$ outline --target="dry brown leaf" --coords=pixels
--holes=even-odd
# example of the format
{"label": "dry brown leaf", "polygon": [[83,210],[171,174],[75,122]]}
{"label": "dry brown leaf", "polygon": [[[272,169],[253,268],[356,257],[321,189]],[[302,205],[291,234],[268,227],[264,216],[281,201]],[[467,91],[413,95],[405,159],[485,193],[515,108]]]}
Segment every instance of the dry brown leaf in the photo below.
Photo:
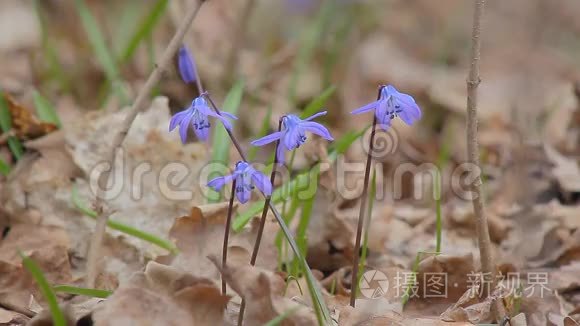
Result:
{"label": "dry brown leaf", "polygon": [[298,309],[282,321],[279,325],[288,326],[316,325],[316,319],[311,309],[296,303],[289,299],[282,296],[285,286],[284,280],[278,275],[266,270],[251,266],[247,264],[236,266],[227,266],[221,269],[221,262],[215,257],[210,257],[213,263],[220,269],[223,276],[230,287],[246,300],[246,307],[244,321],[244,325],[261,325],[291,309]]}
{"label": "dry brown leaf", "polygon": [[93,312],[92,318],[96,326],[133,324],[140,325],[218,325],[223,323],[223,316],[229,297],[223,296],[214,282],[206,278],[200,278],[151,261],[147,266],[145,272],[136,272],[126,284],[122,284],[118,290]]}
{"label": "dry brown leaf", "polygon": [[29,318],[19,313],[1,308],[0,309],[0,326],[5,326],[22,325],[26,324],[29,319]]}
{"label": "dry brown leaf", "polygon": [[72,280],[68,251],[70,245],[65,231],[56,227],[46,227],[30,225],[18,224],[12,226],[6,237],[0,241],[0,268],[3,272],[0,278],[0,284],[3,284],[0,291],[0,301],[8,302],[27,309],[32,295],[41,300],[42,296],[27,272],[23,269],[18,251],[22,251],[33,259],[39,266],[48,280],[52,284],[66,284]]}
{"label": "dry brown leaf", "polygon": [[[462,256],[440,255],[434,255],[426,258],[420,262],[418,270],[418,289],[425,289],[429,294],[429,284],[424,282],[429,282],[427,275],[435,275],[444,273],[439,275],[446,275],[447,292],[445,298],[439,299],[448,302],[456,302],[468,289],[471,284],[468,276],[474,274],[475,270],[473,257],[470,253]],[[423,294],[419,290],[419,296],[422,296]],[[433,288],[433,291],[437,291],[437,288]]]}
{"label": "dry brown leaf", "polygon": [[[44,309],[38,314],[29,321],[26,325],[29,326],[53,326],[53,321],[51,311],[48,309]],[[61,312],[62,311],[66,321],[66,325],[75,325],[77,320],[74,314],[72,306],[68,304],[60,305]]]}

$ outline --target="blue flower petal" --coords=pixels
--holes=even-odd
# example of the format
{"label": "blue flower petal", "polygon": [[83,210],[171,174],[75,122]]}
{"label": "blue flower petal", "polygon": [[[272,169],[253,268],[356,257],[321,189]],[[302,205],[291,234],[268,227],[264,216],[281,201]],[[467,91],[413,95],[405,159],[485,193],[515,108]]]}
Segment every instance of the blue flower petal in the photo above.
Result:
{"label": "blue flower petal", "polygon": [[208,182],[207,186],[215,190],[216,191],[220,191],[226,183],[232,182],[234,175],[227,175],[225,176],[221,176],[213,179]]}
{"label": "blue flower petal", "polygon": [[183,44],[178,51],[178,66],[181,77],[185,83],[192,83],[196,81],[196,70],[195,63],[188,49]]}
{"label": "blue flower petal", "polygon": [[317,117],[326,115],[327,113],[327,111],[323,111],[319,112],[309,117],[304,119],[303,121],[310,121]]}
{"label": "blue flower petal", "polygon": [[258,171],[254,170],[254,171],[251,175],[252,180],[254,184],[264,195],[268,196],[272,194],[272,185],[270,181],[265,175]]}
{"label": "blue flower petal", "polygon": [[375,101],[361,107],[357,109],[352,111],[351,114],[358,114],[370,111],[374,109],[375,109],[379,102],[380,101]]}
{"label": "blue flower petal", "polygon": [[191,123],[192,117],[193,119],[193,114],[189,114],[182,119],[179,124],[179,132],[182,143],[186,144],[187,138],[188,129]]}
{"label": "blue flower petal", "polygon": [[177,113],[171,118],[169,127],[169,131],[171,131],[175,129],[185,117],[189,114],[191,114],[191,111],[187,109]]}
{"label": "blue flower petal", "polygon": [[270,143],[274,141],[278,140],[282,137],[284,133],[282,131],[278,131],[263,137],[259,139],[253,141],[250,143],[254,146],[262,146]]}
{"label": "blue flower petal", "polygon": [[301,123],[301,127],[305,130],[313,133],[322,137],[327,140],[331,141],[334,140],[327,128],[320,124],[321,123],[307,121],[309,122],[305,122]]}

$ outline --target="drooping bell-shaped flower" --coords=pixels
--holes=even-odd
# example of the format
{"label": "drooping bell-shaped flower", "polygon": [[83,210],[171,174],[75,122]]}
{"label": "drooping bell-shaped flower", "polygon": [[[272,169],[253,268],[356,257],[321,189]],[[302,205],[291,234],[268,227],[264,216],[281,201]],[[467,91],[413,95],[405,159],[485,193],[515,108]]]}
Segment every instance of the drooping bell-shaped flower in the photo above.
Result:
{"label": "drooping bell-shaped flower", "polygon": [[192,127],[198,139],[204,141],[208,139],[211,125],[209,118],[210,116],[219,119],[228,130],[232,129],[231,123],[228,119],[237,119],[237,117],[225,111],[221,111],[221,115],[218,114],[211,109],[204,98],[201,96],[194,99],[189,107],[182,111],[175,114],[171,119],[169,128],[169,132],[179,126],[179,131],[182,142],[185,143],[187,139],[188,128]]}
{"label": "drooping bell-shaped flower", "polygon": [[250,200],[252,190],[256,187],[265,195],[268,196],[272,194],[272,185],[267,177],[262,173],[254,168],[248,163],[244,161],[238,161],[235,166],[234,172],[232,174],[215,178],[208,182],[208,186],[217,191],[218,191],[226,184],[231,182],[235,179],[236,183],[235,190],[235,195],[241,203],[245,203]]}
{"label": "drooping bell-shaped flower", "polygon": [[196,66],[195,61],[193,57],[188,49],[184,44],[178,49],[178,67],[180,75],[182,79],[185,83],[192,83],[196,81]]}
{"label": "drooping bell-shaped flower", "polygon": [[394,86],[390,85],[381,87],[380,98],[376,101],[370,103],[351,112],[353,114],[358,114],[370,111],[375,109],[375,115],[380,126],[385,130],[391,125],[391,121],[396,117],[400,117],[406,124],[410,125],[421,118],[422,114],[420,109],[413,98],[413,97],[407,94],[399,92]]}
{"label": "drooping bell-shaped flower", "polygon": [[326,114],[328,112],[324,111],[315,114],[303,120],[296,116],[291,114],[287,115],[282,118],[283,129],[253,141],[251,144],[255,146],[262,146],[277,140],[280,140],[280,144],[277,149],[276,157],[278,163],[282,164],[284,161],[284,154],[285,150],[290,151],[301,146],[307,139],[306,132],[310,132],[318,135],[327,140],[332,141],[333,138],[327,128],[319,123],[311,121],[315,118]]}

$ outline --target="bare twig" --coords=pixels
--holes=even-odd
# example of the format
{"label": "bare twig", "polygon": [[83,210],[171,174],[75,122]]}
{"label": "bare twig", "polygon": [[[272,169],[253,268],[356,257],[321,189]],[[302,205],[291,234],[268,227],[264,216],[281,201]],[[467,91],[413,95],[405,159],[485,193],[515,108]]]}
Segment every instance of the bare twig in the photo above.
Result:
{"label": "bare twig", "polygon": [[234,36],[232,40],[232,46],[228,55],[226,58],[226,63],[224,66],[223,76],[223,80],[227,80],[228,76],[233,72],[237,65],[240,50],[245,38],[246,33],[252,12],[256,4],[256,0],[246,0],[245,5],[238,19]]}
{"label": "bare twig", "polygon": [[86,281],[87,287],[93,288],[96,279],[98,266],[97,262],[100,255],[100,249],[105,230],[106,225],[109,215],[103,208],[103,200],[110,177],[111,171],[113,170],[117,152],[119,148],[122,144],[132,124],[138,113],[144,109],[152,89],[156,86],[165,70],[172,62],[174,56],[180,46],[185,35],[197,14],[204,0],[194,4],[189,8],[185,17],[178,29],[165,50],[160,60],[142,88],[127,115],[120,128],[114,136],[111,148],[106,158],[109,163],[109,169],[103,172],[99,177],[98,184],[99,185],[94,203],[95,209],[98,215],[95,231],[92,238],[88,255],[87,270],[88,273]]}
{"label": "bare twig", "polygon": [[[467,79],[467,153],[469,162],[476,167],[480,167],[479,154],[479,148],[477,135],[478,131],[477,108],[477,103],[478,87],[481,81],[479,69],[481,42],[481,22],[484,11],[485,0],[475,0],[475,6],[473,19],[471,61],[470,68]],[[496,277],[496,270],[491,251],[492,249],[490,238],[489,231],[481,189],[482,182],[480,172],[471,185],[472,199],[476,221],[476,230],[480,254],[482,273],[491,278],[490,282],[484,282],[494,290],[497,282]],[[501,320],[506,313],[500,298],[495,301],[494,310],[495,316],[497,320]],[[482,290],[490,293],[489,288]]]}
{"label": "bare twig", "polygon": [[[361,198],[357,230],[356,236],[352,269],[351,274],[351,285],[350,306],[355,307],[356,298],[358,290],[358,274],[360,255],[360,244],[362,235],[363,223],[365,219],[365,213],[367,209],[368,189],[371,167],[372,157],[372,153],[374,149],[374,138],[376,131],[376,126],[377,120],[376,115],[373,114],[373,120],[370,138],[369,141],[369,151],[368,149],[363,188],[363,192]],[[385,86],[381,86],[379,89],[377,99],[380,99],[381,90]]]}
{"label": "bare twig", "polygon": [[[270,205],[271,199],[271,195],[266,197],[258,231],[253,250],[250,262],[251,265],[254,266],[256,262],[261,241],[267,217],[267,213]],[[270,182],[273,186],[274,184],[276,173],[276,168],[278,164],[278,159],[277,154],[275,154],[272,170],[270,177]],[[243,321],[245,306],[245,301],[243,298],[242,300],[238,317],[238,326],[242,325]],[[278,139],[273,153],[278,153],[278,148],[280,145],[280,139]],[[278,131],[281,131],[283,119],[283,116],[279,121]]]}

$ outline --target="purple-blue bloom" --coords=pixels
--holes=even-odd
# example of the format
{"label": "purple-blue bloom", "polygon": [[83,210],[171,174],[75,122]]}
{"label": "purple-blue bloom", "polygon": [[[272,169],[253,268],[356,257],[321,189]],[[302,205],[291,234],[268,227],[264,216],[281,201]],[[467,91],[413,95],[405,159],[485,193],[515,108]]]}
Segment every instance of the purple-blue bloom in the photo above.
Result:
{"label": "purple-blue bloom", "polygon": [[351,114],[360,114],[374,109],[377,120],[382,128],[385,130],[391,125],[391,120],[398,116],[407,124],[410,125],[421,118],[422,113],[412,96],[399,92],[393,85],[391,85],[381,87],[380,98],[376,101],[370,103],[351,112]]}
{"label": "purple-blue bloom", "polygon": [[333,138],[327,128],[316,122],[310,121],[315,118],[326,114],[328,112],[324,111],[315,114],[303,120],[296,116],[290,114],[282,117],[282,121],[284,129],[280,131],[278,131],[254,141],[250,143],[255,146],[262,146],[277,140],[280,140],[280,145],[278,146],[276,156],[278,163],[282,164],[284,161],[284,149],[289,151],[299,147],[307,140],[305,133],[307,131],[318,135],[324,138],[324,139],[332,141]]}
{"label": "purple-blue bloom", "polygon": [[252,190],[256,187],[265,195],[268,196],[272,194],[272,185],[269,179],[262,173],[253,168],[250,164],[244,161],[238,161],[235,166],[234,172],[232,174],[215,178],[208,182],[208,186],[212,188],[216,191],[218,191],[227,183],[231,182],[235,179],[236,184],[235,191],[236,196],[241,203],[245,203],[250,199]]}
{"label": "purple-blue bloom", "polygon": [[217,118],[221,121],[228,130],[232,129],[231,122],[225,118],[233,119],[237,119],[237,117],[225,111],[221,111],[221,115],[214,112],[208,105],[203,96],[201,96],[194,99],[189,107],[183,111],[176,113],[171,119],[169,129],[170,132],[179,125],[179,131],[182,142],[185,143],[187,139],[187,133],[190,126],[192,126],[197,138],[203,141],[207,140],[209,136],[209,130],[211,125],[209,121],[209,116]]}
{"label": "purple-blue bloom", "polygon": [[183,44],[178,51],[178,66],[179,70],[182,80],[186,83],[192,83],[196,81],[196,67],[195,62],[187,47]]}

